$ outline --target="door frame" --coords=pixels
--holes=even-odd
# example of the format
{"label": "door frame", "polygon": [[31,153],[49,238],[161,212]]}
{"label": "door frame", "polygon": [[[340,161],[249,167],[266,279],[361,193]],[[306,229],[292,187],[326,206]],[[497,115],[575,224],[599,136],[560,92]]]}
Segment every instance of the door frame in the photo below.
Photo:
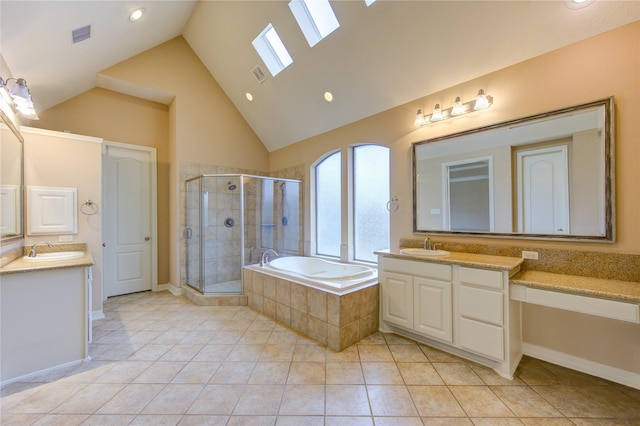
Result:
{"label": "door frame", "polygon": [[[151,291],[155,292],[158,291],[158,279],[157,275],[158,267],[158,259],[157,202],[157,149],[153,147],[149,147],[104,140],[102,144],[102,165],[101,177],[102,195],[102,205],[107,209],[107,198],[106,177],[107,169],[106,165],[109,146],[116,147],[133,151],[139,151],[148,153],[150,160],[150,229],[151,242],[150,246],[151,254],[150,270],[151,282]],[[107,229],[107,215],[105,212],[102,216],[102,232],[103,248],[105,243],[105,233]],[[104,296],[106,293],[105,288],[107,284],[104,278],[105,274],[103,270],[101,276],[102,280],[101,299],[106,300]],[[102,263],[106,266],[106,250],[102,249]]]}

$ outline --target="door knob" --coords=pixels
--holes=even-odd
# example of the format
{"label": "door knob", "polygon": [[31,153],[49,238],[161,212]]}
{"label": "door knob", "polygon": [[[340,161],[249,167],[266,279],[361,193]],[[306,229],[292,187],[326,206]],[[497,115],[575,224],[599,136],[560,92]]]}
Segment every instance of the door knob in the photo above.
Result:
{"label": "door knob", "polygon": [[144,239],[145,241],[149,241],[150,239],[149,235],[148,237],[147,235]]}

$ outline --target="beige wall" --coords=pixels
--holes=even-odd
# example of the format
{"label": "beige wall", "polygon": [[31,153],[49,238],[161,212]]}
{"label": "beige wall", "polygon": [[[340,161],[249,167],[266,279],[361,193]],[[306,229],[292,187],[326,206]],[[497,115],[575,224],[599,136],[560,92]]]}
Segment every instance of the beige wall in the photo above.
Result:
{"label": "beige wall", "polygon": [[[391,216],[391,245],[397,247],[400,238],[412,236],[411,143],[503,121],[611,96],[615,96],[616,112],[616,148],[617,242],[610,244],[535,241],[535,245],[552,248],[640,253],[640,221],[637,216],[640,206],[640,193],[637,188],[640,177],[640,146],[637,142],[640,135],[640,105],[639,101],[640,85],[640,21],[618,29],[428,96],[393,109],[271,153],[269,166],[272,170],[303,162],[308,168],[318,157],[332,149],[345,149],[352,144],[367,142],[384,144],[391,148],[391,194],[399,198],[400,210]],[[472,99],[481,87],[494,97],[494,105],[489,109],[420,128],[415,128],[413,122],[417,108],[427,110],[437,102],[449,107],[456,96]],[[484,242],[532,247],[529,241],[489,239]],[[482,243],[483,239],[448,238],[454,240]],[[309,218],[307,204],[306,223]]]}
{"label": "beige wall", "polygon": [[[102,198],[101,183],[101,140],[94,138],[76,138],[46,131],[41,135],[38,129],[31,129],[22,127],[21,131],[24,137],[24,177],[25,187],[34,186],[77,188],[78,203],[88,200],[96,201],[100,207]],[[101,246],[102,242],[102,221],[101,211],[94,215],[78,214],[78,233],[73,236],[75,242],[87,243],[87,248],[93,255],[95,263],[93,270],[93,290],[92,311],[102,311],[102,284],[101,280],[102,268]],[[28,222],[25,218],[26,237],[25,246],[41,241],[57,242],[57,235],[49,237],[45,235],[29,236]],[[29,205],[27,200],[25,204],[26,218],[28,217]]]}
{"label": "beige wall", "polygon": [[[169,106],[99,88],[95,88],[41,113],[39,122],[31,122],[39,128],[60,131],[68,131],[75,134],[99,137],[109,141],[152,147],[157,149],[158,257],[158,284],[169,283],[169,166],[170,162],[169,141]],[[101,251],[93,251],[94,257],[101,256]]]}

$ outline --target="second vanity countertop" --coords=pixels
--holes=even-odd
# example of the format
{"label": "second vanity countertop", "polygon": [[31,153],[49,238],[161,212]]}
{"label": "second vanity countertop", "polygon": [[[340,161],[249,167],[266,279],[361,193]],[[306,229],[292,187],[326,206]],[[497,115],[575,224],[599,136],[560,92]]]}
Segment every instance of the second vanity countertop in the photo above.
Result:
{"label": "second vanity countertop", "polygon": [[423,261],[435,263],[450,264],[488,269],[509,271],[510,279],[510,284],[518,285],[545,290],[640,304],[640,283],[619,280],[598,278],[563,274],[531,270],[520,271],[520,266],[523,262],[522,258],[457,252],[452,252],[447,256],[427,257],[402,253],[398,250],[391,250],[387,249],[374,252],[384,256],[402,259]]}
{"label": "second vanity countertop", "polygon": [[518,272],[523,261],[524,260],[520,258],[480,254],[457,252],[450,252],[450,254],[445,256],[435,256],[429,257],[402,253],[398,250],[387,249],[376,251],[375,254],[402,259],[426,261],[429,262],[473,267],[485,269],[509,271],[511,275]]}
{"label": "second vanity countertop", "polygon": [[0,275],[31,272],[82,267],[86,267],[94,265],[94,260],[90,252],[85,249],[76,251],[84,251],[84,256],[68,259],[51,260],[36,262],[26,260],[21,256],[0,268]]}

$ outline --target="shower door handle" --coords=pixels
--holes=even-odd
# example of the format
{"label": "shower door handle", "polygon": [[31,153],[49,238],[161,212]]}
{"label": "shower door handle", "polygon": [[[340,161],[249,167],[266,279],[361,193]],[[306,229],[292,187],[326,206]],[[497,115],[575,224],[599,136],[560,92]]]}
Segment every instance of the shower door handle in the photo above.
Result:
{"label": "shower door handle", "polygon": [[148,237],[147,235],[144,239],[145,241],[149,241],[150,239],[149,235]]}

